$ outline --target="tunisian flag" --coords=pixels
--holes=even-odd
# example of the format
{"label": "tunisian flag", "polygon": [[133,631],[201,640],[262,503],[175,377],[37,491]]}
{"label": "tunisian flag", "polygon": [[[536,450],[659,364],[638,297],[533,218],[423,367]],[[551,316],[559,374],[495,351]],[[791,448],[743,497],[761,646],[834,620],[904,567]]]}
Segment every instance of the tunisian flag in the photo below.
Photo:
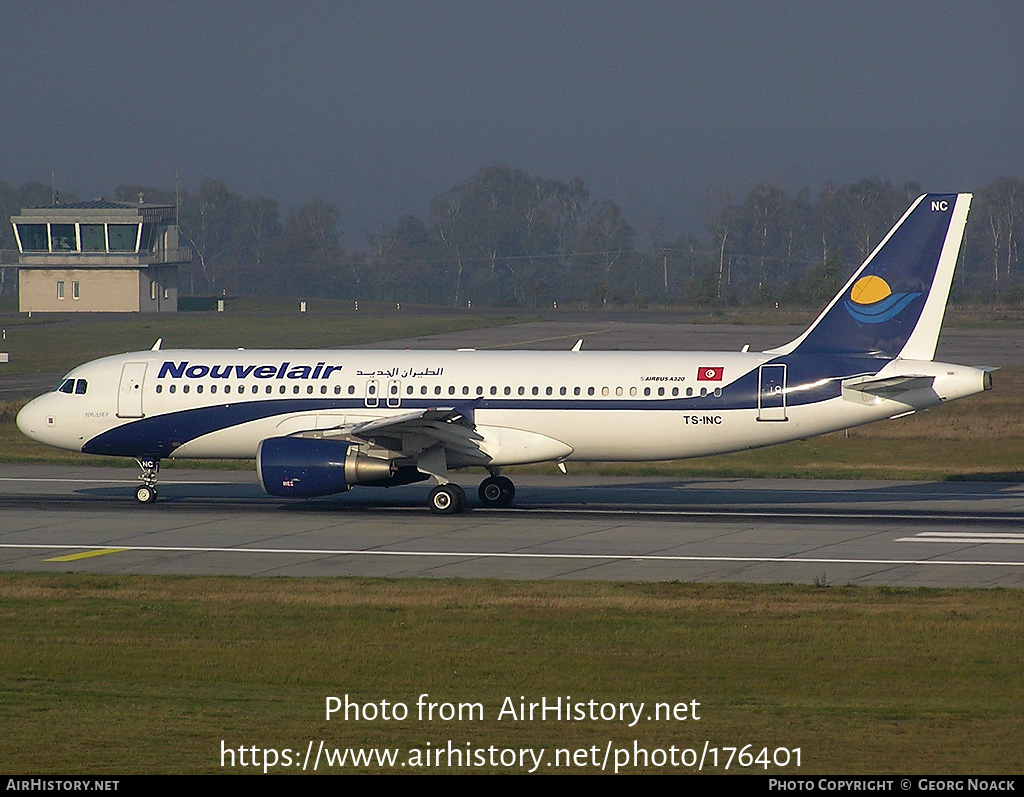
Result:
{"label": "tunisian flag", "polygon": [[714,367],[700,367],[697,371],[697,381],[723,381],[724,373],[724,367],[720,366]]}

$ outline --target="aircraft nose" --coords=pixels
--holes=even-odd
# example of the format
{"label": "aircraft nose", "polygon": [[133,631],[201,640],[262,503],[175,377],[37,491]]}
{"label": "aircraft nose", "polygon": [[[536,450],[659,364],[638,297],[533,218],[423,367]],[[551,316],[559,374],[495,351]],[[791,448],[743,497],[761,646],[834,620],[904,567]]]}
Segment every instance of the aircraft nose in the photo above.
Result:
{"label": "aircraft nose", "polygon": [[39,399],[33,399],[24,406],[19,412],[16,418],[16,424],[19,430],[26,436],[34,440],[38,439],[39,432],[41,427],[42,415],[39,406]]}

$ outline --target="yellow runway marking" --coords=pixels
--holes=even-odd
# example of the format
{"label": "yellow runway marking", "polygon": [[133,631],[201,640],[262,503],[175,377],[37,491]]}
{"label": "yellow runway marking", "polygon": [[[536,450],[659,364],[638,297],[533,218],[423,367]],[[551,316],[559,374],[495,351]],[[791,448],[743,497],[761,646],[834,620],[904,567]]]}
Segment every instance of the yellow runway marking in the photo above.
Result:
{"label": "yellow runway marking", "polygon": [[107,548],[97,550],[89,551],[57,557],[42,560],[48,562],[67,562],[105,555],[114,553],[123,552],[128,549],[114,548]]}

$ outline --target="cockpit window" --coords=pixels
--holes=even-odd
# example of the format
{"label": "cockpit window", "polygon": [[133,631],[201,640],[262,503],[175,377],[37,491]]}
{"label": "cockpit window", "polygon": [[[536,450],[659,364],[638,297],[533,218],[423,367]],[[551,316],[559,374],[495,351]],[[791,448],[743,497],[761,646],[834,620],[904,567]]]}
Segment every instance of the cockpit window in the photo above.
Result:
{"label": "cockpit window", "polygon": [[67,394],[73,394],[84,395],[87,391],[87,380],[83,379],[63,379],[54,392],[61,392]]}

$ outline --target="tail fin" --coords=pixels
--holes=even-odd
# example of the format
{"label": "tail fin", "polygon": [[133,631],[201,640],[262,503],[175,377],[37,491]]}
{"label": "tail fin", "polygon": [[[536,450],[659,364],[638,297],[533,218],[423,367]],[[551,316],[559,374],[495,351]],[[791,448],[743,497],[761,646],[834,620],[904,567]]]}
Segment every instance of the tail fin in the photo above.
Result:
{"label": "tail fin", "polygon": [[912,359],[929,361],[933,358],[972,197],[966,194],[926,194],[917,199],[817,319],[799,338],[766,354],[821,353]]}

